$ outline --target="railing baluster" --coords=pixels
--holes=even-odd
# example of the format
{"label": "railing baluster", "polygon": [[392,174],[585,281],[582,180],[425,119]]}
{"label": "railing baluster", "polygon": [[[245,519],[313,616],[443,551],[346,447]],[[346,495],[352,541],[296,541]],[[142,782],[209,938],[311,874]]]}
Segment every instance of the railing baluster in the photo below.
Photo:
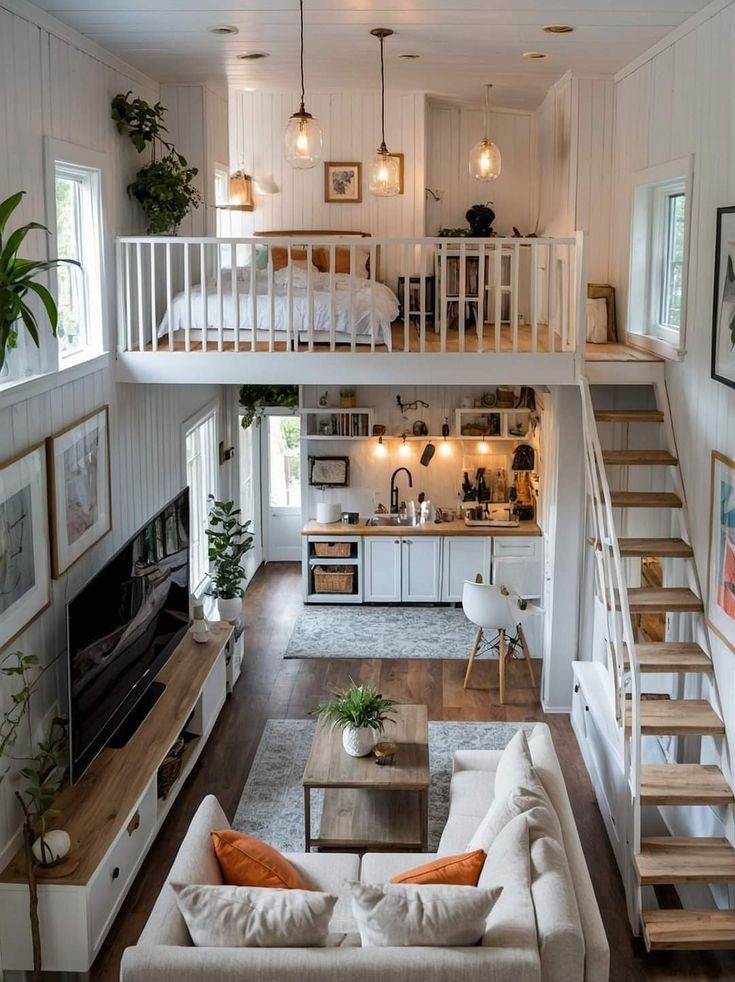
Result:
{"label": "railing baluster", "polygon": [[191,277],[189,247],[189,242],[184,242],[184,290],[186,310],[185,335],[185,351],[189,352],[191,349],[191,332],[192,310],[191,287]]}
{"label": "railing baluster", "polygon": [[130,252],[131,246],[127,242],[124,247],[125,249],[125,265],[126,309],[126,332],[127,350],[132,352],[133,346],[132,313],[131,309],[132,305],[131,280],[130,269]]}
{"label": "railing baluster", "polygon": [[142,254],[142,245],[139,241],[136,246],[136,279],[137,301],[138,325],[138,351],[145,351],[144,315],[143,300]]}
{"label": "railing baluster", "polygon": [[513,352],[519,351],[519,277],[520,247],[518,243],[515,243],[510,257],[512,265],[511,272],[511,305],[510,314],[511,318],[512,340]]}
{"label": "railing baluster", "polygon": [[502,261],[503,255],[501,242],[496,242],[494,248],[494,318],[495,340],[495,348],[496,352],[501,352],[502,318]]}
{"label": "railing baluster", "polygon": [[250,347],[252,352],[256,351],[257,344],[258,322],[257,272],[256,251],[256,243],[250,242],[250,312],[251,340]]}
{"label": "railing baluster", "polygon": [[329,244],[329,273],[330,307],[330,351],[334,352],[336,349],[336,320],[337,316],[336,301],[336,274],[335,270],[336,254],[335,245]]}
{"label": "railing baluster", "polygon": [[440,269],[441,296],[440,303],[440,352],[445,353],[447,342],[447,319],[448,313],[447,309],[448,305],[447,296],[447,242],[442,242],[439,247],[440,251],[439,255]]}
{"label": "railing baluster", "polygon": [[461,240],[459,250],[459,287],[458,294],[459,298],[458,315],[458,340],[459,350],[462,354],[465,349],[466,304],[466,246],[464,241]]}
{"label": "railing baluster", "polygon": [[174,350],[173,300],[172,269],[171,243],[167,242],[165,259],[166,265],[166,306],[167,316],[168,346],[169,352]]}
{"label": "railing baluster", "polygon": [[538,326],[539,314],[538,310],[539,300],[538,294],[539,258],[539,248],[535,243],[531,245],[530,274],[530,306],[531,328],[531,352],[536,354],[538,346]]}
{"label": "railing baluster", "polygon": [[237,246],[233,244],[230,251],[230,289],[232,308],[232,322],[234,334],[233,351],[239,351],[240,345],[240,307],[239,292],[237,288]]}
{"label": "railing baluster", "polygon": [[[355,264],[356,260],[355,247],[350,244],[349,249],[350,263],[349,261],[350,275],[349,314],[349,327],[351,338],[350,344],[353,354],[356,350],[356,332],[355,309],[355,293],[354,289],[355,273],[356,268]],[[374,267],[371,262],[370,277],[370,283],[371,289],[376,273]]]}
{"label": "railing baluster", "polygon": [[207,348],[209,327],[208,308],[208,292],[206,268],[206,243],[202,241],[199,245],[200,261],[200,284],[201,316],[202,350],[206,352]]}
{"label": "railing baluster", "polygon": [[314,348],[314,329],[313,306],[312,261],[312,243],[307,243],[306,248],[307,279],[306,290],[306,323],[308,343],[307,347],[309,352],[313,352]]}
{"label": "railing baluster", "polygon": [[289,338],[291,350],[299,351],[299,341],[298,332],[294,324],[293,301],[292,251],[289,245],[287,248],[287,264],[286,268],[287,276],[287,309],[288,313],[287,336],[287,351],[289,347]]}
{"label": "railing baluster", "polygon": [[223,258],[222,247],[219,243],[216,248],[217,264],[217,286],[216,284],[217,294],[218,328],[218,351],[224,351],[224,308],[223,295],[222,272],[222,266]]}
{"label": "railing baluster", "polygon": [[548,352],[553,353],[555,349],[555,329],[554,324],[557,305],[558,301],[556,257],[556,248],[551,244],[548,248],[548,278],[549,282],[548,291],[549,300],[548,303]]}
{"label": "railing baluster", "polygon": [[[419,349],[422,354],[426,349],[426,328],[427,306],[427,293],[426,289],[427,285],[426,260],[423,244],[417,247],[419,252],[418,269],[421,277],[420,284],[420,340]],[[436,310],[432,310],[432,315],[435,320],[436,317]],[[436,296],[434,296],[434,307],[436,307]],[[436,277],[434,281],[436,286]]]}
{"label": "railing baluster", "polygon": [[151,240],[150,247],[150,287],[151,319],[151,347],[154,352],[158,350],[158,336],[156,318],[156,275],[155,252],[155,242]]}
{"label": "railing baluster", "polygon": [[487,256],[485,242],[481,241],[479,246],[478,263],[478,301],[476,331],[477,339],[477,351],[482,352],[484,348],[484,325],[486,310],[486,272]]}
{"label": "railing baluster", "polygon": [[275,349],[275,307],[274,284],[274,274],[272,253],[272,249],[268,244],[267,248],[268,252],[267,265],[267,271],[268,283],[267,287],[268,293],[269,338],[268,345],[268,350],[272,353]]}
{"label": "railing baluster", "polygon": [[403,310],[404,352],[410,352],[410,330],[411,296],[411,276],[409,270],[409,246],[405,242],[402,249],[403,289]]}
{"label": "railing baluster", "polygon": [[[371,351],[374,352],[376,345],[376,322],[375,299],[375,280],[372,279],[368,281],[368,286],[370,293],[370,337]],[[371,269],[376,269],[376,279],[378,274],[377,266],[377,256],[375,244],[371,244],[370,249],[370,259]]]}

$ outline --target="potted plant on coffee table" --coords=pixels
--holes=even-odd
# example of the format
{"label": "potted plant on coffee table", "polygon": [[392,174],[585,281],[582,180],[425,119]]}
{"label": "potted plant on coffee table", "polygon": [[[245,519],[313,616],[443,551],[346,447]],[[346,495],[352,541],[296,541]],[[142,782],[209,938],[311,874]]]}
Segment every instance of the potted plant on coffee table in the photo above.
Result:
{"label": "potted plant on coffee table", "polygon": [[242,612],[243,585],[247,578],[242,562],[249,551],[253,549],[254,538],[250,531],[251,521],[240,522],[240,509],[234,508],[234,501],[221,501],[210,495],[209,525],[206,531],[210,564],[210,580],[214,594],[217,598],[220,617],[224,620],[236,621]]}
{"label": "potted plant on coffee table", "polygon": [[386,721],[394,721],[391,712],[398,703],[385,697],[371,685],[358,685],[350,678],[350,687],[343,689],[333,689],[334,698],[319,704],[314,712],[323,723],[342,729],[342,737],[344,749],[350,756],[359,757],[369,754],[374,748],[377,735],[383,732]]}

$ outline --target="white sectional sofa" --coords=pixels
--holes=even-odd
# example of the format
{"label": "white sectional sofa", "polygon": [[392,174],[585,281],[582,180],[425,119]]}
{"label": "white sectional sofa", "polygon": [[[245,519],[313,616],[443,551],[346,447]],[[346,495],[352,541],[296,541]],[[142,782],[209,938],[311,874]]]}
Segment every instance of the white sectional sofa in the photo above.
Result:
{"label": "white sectional sofa", "polygon": [[[330,945],[317,948],[210,948],[193,946],[169,883],[221,884],[220,872],[209,833],[229,825],[215,797],[205,799],[194,817],[164,886],[137,945],[126,950],[121,964],[121,982],[319,982],[457,982],[606,982],[609,977],[609,949],[549,727],[538,723],[528,739],[533,765],[559,818],[574,896],[561,897],[542,892],[533,895],[530,935],[519,911],[518,931],[504,931],[514,941],[497,947],[360,947],[347,881],[386,882],[394,875],[431,859],[434,855],[375,853],[362,856],[330,853],[287,854],[287,858],[311,887],[339,896],[330,927]],[[437,855],[447,855],[464,851],[493,800],[495,774],[501,751],[459,751],[455,754],[449,814]],[[558,912],[570,905],[580,914],[575,937],[569,937],[571,927]],[[576,954],[564,964],[566,949]]]}

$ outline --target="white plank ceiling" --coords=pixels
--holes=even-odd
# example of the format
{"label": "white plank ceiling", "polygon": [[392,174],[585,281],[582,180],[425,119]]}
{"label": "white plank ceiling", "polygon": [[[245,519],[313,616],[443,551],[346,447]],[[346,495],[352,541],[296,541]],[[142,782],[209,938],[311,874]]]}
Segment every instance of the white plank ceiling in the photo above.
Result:
{"label": "white plank ceiling", "polygon": [[[535,109],[552,83],[568,70],[609,74],[623,67],[709,1],[702,0],[566,0],[555,4],[540,0],[397,0],[391,7],[383,0],[305,0],[307,90],[374,89],[378,80],[377,43],[368,33],[375,26],[393,27],[397,35],[386,42],[388,86],[408,90],[417,90],[476,100],[485,81],[495,83],[494,104],[518,109]],[[232,87],[284,91],[296,87],[298,68],[298,0],[155,0],[38,0],[38,5],[160,82],[222,80]],[[217,37],[206,30],[214,24],[231,24],[240,30],[236,36]],[[576,30],[572,34],[550,35],[541,30],[547,24],[569,24]],[[237,60],[237,54],[253,50],[269,52],[269,58],[254,62]],[[531,61],[521,57],[528,50],[546,51],[548,59]],[[397,58],[404,53],[420,55],[415,61]]]}

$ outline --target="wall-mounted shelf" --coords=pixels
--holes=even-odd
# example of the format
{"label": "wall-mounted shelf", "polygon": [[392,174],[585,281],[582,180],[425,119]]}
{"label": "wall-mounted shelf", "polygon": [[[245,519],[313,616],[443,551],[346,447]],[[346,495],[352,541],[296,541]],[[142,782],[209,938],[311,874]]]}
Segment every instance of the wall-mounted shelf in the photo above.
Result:
{"label": "wall-mounted shelf", "polygon": [[335,439],[363,439],[368,438],[372,435],[373,413],[372,408],[346,407],[333,408],[305,408],[300,411],[303,422],[302,438]]}
{"label": "wall-mounted shelf", "polygon": [[[472,407],[456,409],[455,414],[455,424],[456,438],[465,440],[470,439],[492,440],[497,439],[522,440],[528,436],[531,424],[531,410],[527,408]],[[467,427],[481,428],[483,433],[462,433]],[[521,432],[512,432],[517,429]]]}

